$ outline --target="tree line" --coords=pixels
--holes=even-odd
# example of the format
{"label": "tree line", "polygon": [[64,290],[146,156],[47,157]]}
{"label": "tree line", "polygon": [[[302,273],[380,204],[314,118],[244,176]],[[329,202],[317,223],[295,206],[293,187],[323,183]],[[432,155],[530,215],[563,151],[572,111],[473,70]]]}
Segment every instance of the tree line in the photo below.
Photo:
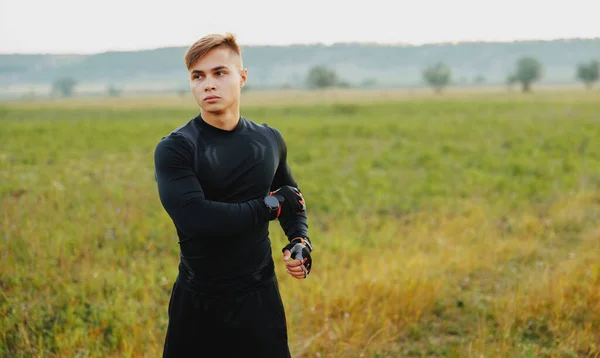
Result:
{"label": "tree line", "polygon": [[[518,83],[523,93],[532,92],[532,85],[544,76],[544,68],[542,63],[534,57],[526,56],[517,60],[514,70],[506,76],[506,83],[509,88]],[[319,89],[335,87],[340,88],[346,88],[350,87],[349,83],[340,78],[336,71],[324,65],[316,65],[309,69],[305,81],[309,89]],[[439,62],[424,69],[422,75],[425,84],[431,87],[435,92],[440,93],[452,83],[452,68],[443,62]],[[577,64],[574,74],[577,80],[583,83],[589,91],[600,78],[600,62],[596,60]],[[52,96],[70,97],[73,93],[77,83],[73,78],[63,77],[53,81],[52,90]],[[109,85],[106,92],[110,96],[119,96],[122,92],[113,85]],[[361,87],[372,87],[376,85],[376,79],[366,79],[361,83]],[[480,75],[474,81],[478,83],[485,83],[485,78]]]}
{"label": "tree line", "polygon": [[[544,73],[544,69],[542,63],[534,57],[525,56],[517,60],[514,71],[508,74],[506,79],[506,83],[509,87],[520,82],[522,92],[531,92],[533,83],[541,79]],[[437,63],[424,69],[422,73],[422,77],[425,83],[439,93],[452,83],[452,71],[451,67],[442,62]],[[324,66],[316,66],[311,68],[307,76],[307,82],[311,88],[344,87],[348,85],[338,77],[335,71]],[[600,78],[600,62],[596,60],[577,64],[574,74],[577,80],[583,83],[589,91]],[[486,80],[482,75],[476,77],[476,82],[481,83]]]}

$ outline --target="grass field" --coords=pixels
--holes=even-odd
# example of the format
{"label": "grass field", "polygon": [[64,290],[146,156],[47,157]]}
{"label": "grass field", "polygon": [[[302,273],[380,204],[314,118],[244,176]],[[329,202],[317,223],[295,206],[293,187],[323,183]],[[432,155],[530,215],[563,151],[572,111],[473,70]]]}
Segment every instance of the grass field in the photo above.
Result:
{"label": "grass field", "polygon": [[[308,201],[310,233],[315,245],[313,274],[302,282],[288,277],[278,251],[285,240],[276,222],[271,229],[278,274],[288,318],[293,357],[600,357],[600,92],[521,93],[456,93],[439,96],[425,94],[337,93],[271,95],[249,93],[242,113],[249,119],[278,127],[288,142],[290,163]],[[159,357],[167,323],[167,305],[179,258],[176,234],[159,201],[153,176],[153,149],[160,138],[198,113],[190,98],[89,100],[4,104],[0,108],[0,357]]]}

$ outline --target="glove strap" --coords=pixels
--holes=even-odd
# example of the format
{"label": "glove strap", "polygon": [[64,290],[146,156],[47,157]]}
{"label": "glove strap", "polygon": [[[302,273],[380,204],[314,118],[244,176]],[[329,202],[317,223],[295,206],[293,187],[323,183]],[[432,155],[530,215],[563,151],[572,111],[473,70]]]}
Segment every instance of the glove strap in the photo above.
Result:
{"label": "glove strap", "polygon": [[292,246],[297,243],[300,243],[307,247],[311,252],[314,250],[312,245],[309,240],[307,236],[306,238],[300,237],[298,237],[291,240],[289,245],[287,246]]}

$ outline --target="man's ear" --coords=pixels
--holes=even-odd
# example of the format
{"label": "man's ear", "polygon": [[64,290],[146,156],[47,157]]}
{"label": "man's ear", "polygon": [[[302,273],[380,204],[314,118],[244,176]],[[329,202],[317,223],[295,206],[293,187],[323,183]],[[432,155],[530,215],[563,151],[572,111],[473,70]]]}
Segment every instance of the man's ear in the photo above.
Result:
{"label": "man's ear", "polygon": [[240,78],[241,76],[240,83],[240,88],[241,88],[245,85],[247,81],[248,73],[247,69],[242,69],[240,72]]}

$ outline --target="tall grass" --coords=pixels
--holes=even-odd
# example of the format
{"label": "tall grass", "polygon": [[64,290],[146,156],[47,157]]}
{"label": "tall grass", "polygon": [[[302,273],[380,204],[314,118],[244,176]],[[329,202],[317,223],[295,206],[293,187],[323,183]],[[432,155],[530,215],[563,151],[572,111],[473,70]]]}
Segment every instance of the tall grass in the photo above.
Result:
{"label": "tall grass", "polygon": [[[600,156],[599,94],[518,95],[421,97],[404,100],[309,102],[295,105],[278,103],[245,106],[245,117],[278,127],[287,139],[292,169],[307,199],[311,237],[315,245],[313,275],[301,282],[287,276],[279,253],[285,239],[276,222],[271,225],[274,253],[290,329],[290,343],[294,357],[390,357],[394,356],[519,357],[600,357]],[[177,272],[178,248],[174,230],[158,199],[153,174],[152,150],[161,137],[196,114],[193,104],[150,106],[113,102],[4,105],[0,110],[0,316],[0,355],[8,357],[160,357],[167,320],[166,312],[171,286]]]}

